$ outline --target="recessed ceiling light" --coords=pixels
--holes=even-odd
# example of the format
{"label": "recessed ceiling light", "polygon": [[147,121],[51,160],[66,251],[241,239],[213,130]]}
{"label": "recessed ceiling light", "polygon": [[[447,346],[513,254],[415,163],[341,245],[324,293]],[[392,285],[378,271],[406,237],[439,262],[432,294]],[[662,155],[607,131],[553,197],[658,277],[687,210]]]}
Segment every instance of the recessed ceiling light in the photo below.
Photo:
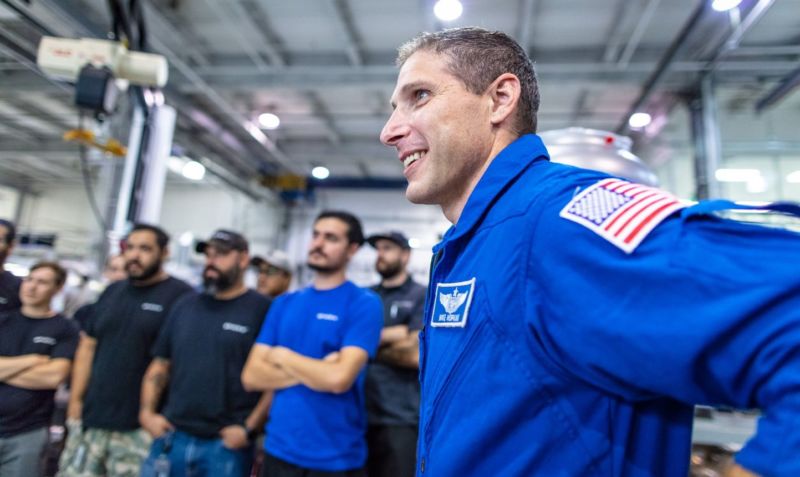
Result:
{"label": "recessed ceiling light", "polygon": [[329,177],[330,173],[329,169],[323,166],[318,166],[313,168],[311,173],[314,178],[321,180],[327,179]]}
{"label": "recessed ceiling light", "polygon": [[434,7],[434,12],[437,18],[443,21],[451,21],[460,17],[463,11],[463,6],[459,0],[439,0]]}
{"label": "recessed ceiling light", "polygon": [[650,124],[652,120],[651,114],[641,112],[637,112],[632,115],[629,119],[629,123],[630,127],[636,129],[643,128]]}
{"label": "recessed ceiling light", "polygon": [[258,118],[259,123],[262,127],[266,129],[271,130],[277,129],[280,125],[280,118],[276,115],[272,113],[262,113]]}
{"label": "recessed ceiling light", "polygon": [[734,8],[738,7],[742,0],[713,0],[712,4],[712,8],[717,11],[721,12],[730,10]]}

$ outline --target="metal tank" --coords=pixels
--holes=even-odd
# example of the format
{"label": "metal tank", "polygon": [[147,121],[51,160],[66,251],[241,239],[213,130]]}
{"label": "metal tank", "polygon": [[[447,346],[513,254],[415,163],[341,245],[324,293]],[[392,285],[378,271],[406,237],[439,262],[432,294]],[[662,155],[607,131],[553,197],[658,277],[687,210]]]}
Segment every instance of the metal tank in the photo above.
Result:
{"label": "metal tank", "polygon": [[658,180],[653,170],[630,151],[632,143],[630,138],[605,131],[576,127],[562,129],[543,132],[539,134],[546,146],[553,162],[561,163],[583,168],[600,171],[635,182],[651,186],[658,186]]}

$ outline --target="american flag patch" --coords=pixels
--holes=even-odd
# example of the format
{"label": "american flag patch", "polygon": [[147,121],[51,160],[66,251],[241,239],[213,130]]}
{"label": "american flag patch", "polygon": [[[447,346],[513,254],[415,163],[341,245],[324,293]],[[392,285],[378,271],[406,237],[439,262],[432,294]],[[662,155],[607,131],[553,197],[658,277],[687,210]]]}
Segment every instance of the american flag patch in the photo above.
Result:
{"label": "american flag patch", "polygon": [[636,248],[659,223],[674,212],[685,206],[671,194],[658,189],[618,179],[611,178],[602,180],[576,195],[560,212],[560,217],[573,221],[586,227],[607,240],[628,254],[632,253]]}

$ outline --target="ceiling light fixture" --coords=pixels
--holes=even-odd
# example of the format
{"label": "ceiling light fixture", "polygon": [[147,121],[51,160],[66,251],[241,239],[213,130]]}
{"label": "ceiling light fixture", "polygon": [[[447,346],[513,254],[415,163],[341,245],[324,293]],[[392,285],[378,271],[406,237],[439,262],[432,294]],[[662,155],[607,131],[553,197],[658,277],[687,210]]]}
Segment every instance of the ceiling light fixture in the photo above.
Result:
{"label": "ceiling light fixture", "polygon": [[713,0],[712,4],[712,8],[716,11],[721,12],[727,11],[732,9],[738,7],[742,0]]}
{"label": "ceiling light fixture", "polygon": [[651,123],[652,119],[651,114],[641,112],[637,112],[630,116],[628,123],[630,127],[635,129],[639,129],[643,128],[647,126]]}
{"label": "ceiling light fixture", "polygon": [[463,11],[463,6],[459,0],[439,0],[434,7],[434,12],[437,18],[446,22],[452,21],[460,17]]}
{"label": "ceiling light fixture", "polygon": [[181,173],[185,178],[196,181],[199,181],[203,179],[205,175],[206,169],[203,165],[196,161],[188,161],[183,167]]}
{"label": "ceiling light fixture", "polygon": [[280,125],[280,118],[276,114],[272,113],[264,113],[259,115],[258,120],[259,123],[264,129],[271,130],[277,129]]}
{"label": "ceiling light fixture", "polygon": [[800,170],[799,170],[789,173],[786,177],[786,181],[790,183],[800,183]]}
{"label": "ceiling light fixture", "polygon": [[321,180],[327,179],[330,175],[329,169],[323,166],[317,166],[312,169],[311,173],[314,178]]}

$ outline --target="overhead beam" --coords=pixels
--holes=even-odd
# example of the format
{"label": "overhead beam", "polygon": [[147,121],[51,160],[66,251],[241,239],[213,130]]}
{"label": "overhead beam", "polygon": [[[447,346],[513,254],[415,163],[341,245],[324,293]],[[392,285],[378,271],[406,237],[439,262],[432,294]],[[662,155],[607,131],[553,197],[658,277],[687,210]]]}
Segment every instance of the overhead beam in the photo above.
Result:
{"label": "overhead beam", "polygon": [[288,64],[284,54],[281,52],[282,42],[272,26],[269,16],[262,6],[261,2],[254,0],[241,0],[241,4],[238,8],[247,12],[246,16],[252,24],[257,25],[256,29],[258,33],[263,39],[260,45],[263,49],[265,55],[269,58],[270,62],[273,67],[282,67]]}
{"label": "overhead beam", "polygon": [[362,41],[356,28],[352,13],[347,0],[331,0],[333,5],[335,15],[344,33],[344,39],[347,45],[346,50],[347,55],[350,61],[353,66],[362,66],[364,63],[364,59],[361,45]]}

